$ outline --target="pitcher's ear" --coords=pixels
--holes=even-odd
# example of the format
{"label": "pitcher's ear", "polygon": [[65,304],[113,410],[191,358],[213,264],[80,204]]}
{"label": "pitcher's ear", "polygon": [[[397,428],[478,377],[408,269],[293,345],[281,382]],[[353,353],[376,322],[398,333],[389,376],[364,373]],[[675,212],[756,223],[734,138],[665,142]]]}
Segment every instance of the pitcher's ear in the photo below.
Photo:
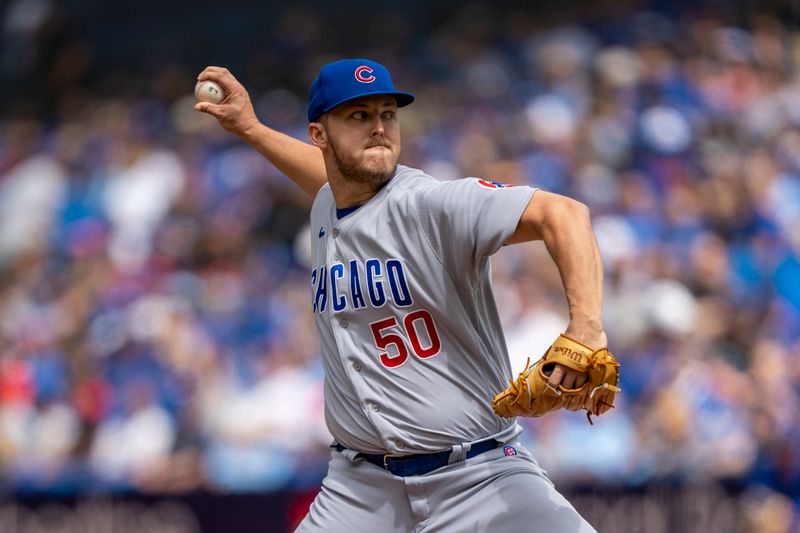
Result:
{"label": "pitcher's ear", "polygon": [[309,124],[308,129],[309,136],[313,144],[318,147],[322,149],[326,148],[328,143],[327,140],[327,133],[324,127],[321,123],[317,122],[313,122]]}

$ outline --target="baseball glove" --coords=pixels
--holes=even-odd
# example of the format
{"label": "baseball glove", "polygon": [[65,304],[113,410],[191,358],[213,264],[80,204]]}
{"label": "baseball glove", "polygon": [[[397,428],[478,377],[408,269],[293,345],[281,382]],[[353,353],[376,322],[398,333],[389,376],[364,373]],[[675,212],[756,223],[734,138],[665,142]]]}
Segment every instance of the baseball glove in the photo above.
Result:
{"label": "baseball glove", "polygon": [[[520,373],[516,380],[510,380],[510,387],[495,396],[492,403],[494,411],[500,417],[528,416],[537,417],[549,412],[563,407],[567,398],[580,397],[580,404],[587,412],[587,417],[592,424],[591,415],[600,415],[612,408],[615,394],[620,391],[618,387],[618,372],[619,364],[606,347],[594,350],[561,334],[540,360],[531,365],[529,360],[525,370]],[[571,390],[560,385],[555,389],[548,384],[548,379],[556,364],[563,365],[587,376],[586,383]]]}

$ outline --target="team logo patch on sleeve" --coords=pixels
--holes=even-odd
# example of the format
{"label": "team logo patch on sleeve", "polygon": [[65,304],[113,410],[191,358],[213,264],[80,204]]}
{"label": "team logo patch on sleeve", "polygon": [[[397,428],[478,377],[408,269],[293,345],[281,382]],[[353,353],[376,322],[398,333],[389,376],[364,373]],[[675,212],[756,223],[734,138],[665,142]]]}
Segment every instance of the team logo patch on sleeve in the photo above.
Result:
{"label": "team logo patch on sleeve", "polygon": [[501,189],[515,187],[516,185],[502,183],[494,181],[490,181],[481,179],[475,179],[478,185],[488,189]]}
{"label": "team logo patch on sleeve", "polygon": [[515,448],[511,446],[505,446],[503,449],[504,454],[507,456],[516,456],[517,452]]}

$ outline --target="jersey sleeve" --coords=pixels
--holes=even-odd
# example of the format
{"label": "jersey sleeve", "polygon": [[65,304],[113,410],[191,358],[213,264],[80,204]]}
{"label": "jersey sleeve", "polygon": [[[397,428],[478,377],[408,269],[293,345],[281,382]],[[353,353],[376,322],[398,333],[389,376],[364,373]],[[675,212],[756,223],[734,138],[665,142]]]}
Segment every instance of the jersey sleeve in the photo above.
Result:
{"label": "jersey sleeve", "polygon": [[474,178],[466,178],[459,180],[435,183],[421,190],[417,203],[417,212],[422,229],[435,253],[446,267],[465,273],[474,272],[482,265],[486,257],[494,253],[513,235],[522,214],[537,189],[525,186],[510,186]]}

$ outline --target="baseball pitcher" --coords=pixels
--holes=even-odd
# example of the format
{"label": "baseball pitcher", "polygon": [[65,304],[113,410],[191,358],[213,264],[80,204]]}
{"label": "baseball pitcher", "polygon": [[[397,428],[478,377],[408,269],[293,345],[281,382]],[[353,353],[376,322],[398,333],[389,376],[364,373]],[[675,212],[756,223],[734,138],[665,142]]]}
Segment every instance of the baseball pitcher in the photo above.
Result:
{"label": "baseball pitcher", "polygon": [[[608,351],[601,315],[602,267],[587,208],[573,199],[524,186],[512,186],[476,178],[442,182],[421,171],[398,164],[401,148],[399,109],[414,102],[414,95],[397,90],[385,66],[366,59],[350,59],[324,65],[310,87],[308,107],[310,145],[272,130],[257,119],[245,88],[225,68],[207,67],[197,79],[217,81],[227,96],[220,104],[198,103],[195,109],[215,116],[224,128],[250,144],[315,199],[310,216],[313,264],[310,276],[309,309],[316,319],[325,371],[325,416],[334,441],[328,475],[298,532],[510,531],[585,532],[595,531],[562,496],[517,438],[521,430],[514,416],[537,416],[561,407],[598,416],[613,406],[618,366]],[[502,245],[543,240],[561,275],[569,307],[570,324],[545,355],[509,383],[511,369],[491,285],[490,258]]]}

